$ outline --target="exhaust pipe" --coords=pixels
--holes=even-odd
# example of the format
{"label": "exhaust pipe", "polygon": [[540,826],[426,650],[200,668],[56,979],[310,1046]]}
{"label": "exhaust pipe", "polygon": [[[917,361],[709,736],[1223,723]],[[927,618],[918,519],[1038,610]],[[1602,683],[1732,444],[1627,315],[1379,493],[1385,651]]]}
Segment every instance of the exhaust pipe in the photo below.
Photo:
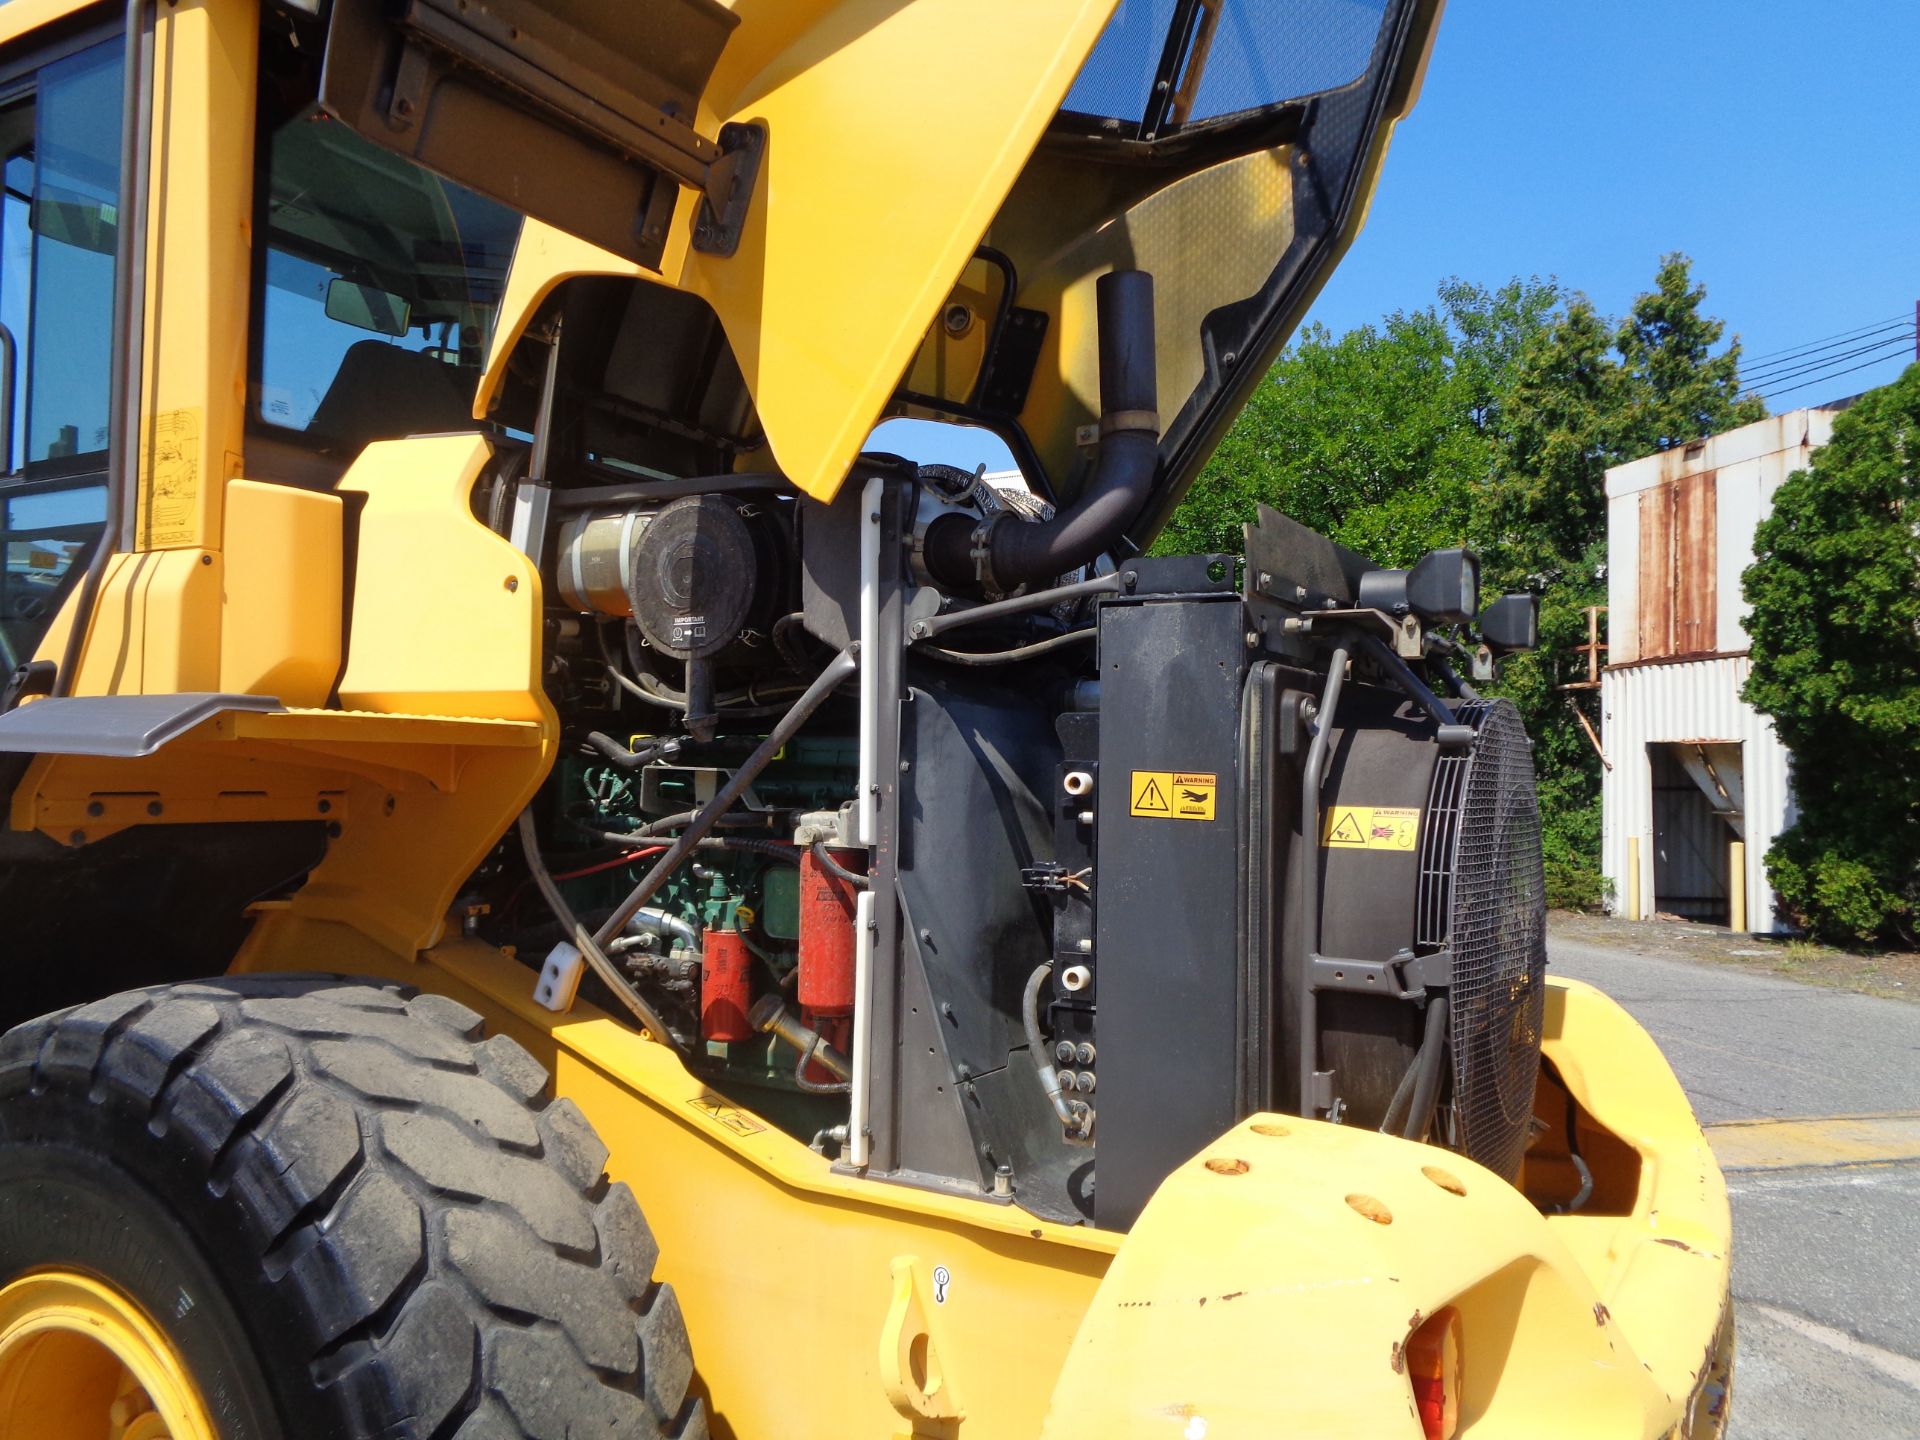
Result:
{"label": "exhaust pipe", "polygon": [[1156,472],[1159,430],[1152,276],[1145,271],[1111,271],[1096,282],[1100,403],[1100,443],[1095,469],[1078,501],[1046,522],[1029,522],[1002,511],[979,526],[958,513],[939,517],[927,528],[924,554],[930,572],[942,586],[962,590],[977,588],[1000,595],[1030,584],[1040,584],[1081,567],[1112,547],[1142,510]]}

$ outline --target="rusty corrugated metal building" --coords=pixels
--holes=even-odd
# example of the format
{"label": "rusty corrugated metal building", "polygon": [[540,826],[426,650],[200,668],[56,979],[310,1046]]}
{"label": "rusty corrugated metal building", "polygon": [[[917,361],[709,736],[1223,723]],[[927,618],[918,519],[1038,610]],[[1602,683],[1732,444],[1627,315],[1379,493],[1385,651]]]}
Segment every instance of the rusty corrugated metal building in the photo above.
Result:
{"label": "rusty corrugated metal building", "polygon": [[1603,871],[1613,887],[1615,913],[1638,919],[1661,913],[1759,931],[1778,929],[1763,863],[1766,849],[1793,816],[1788,758],[1770,723],[1739,699],[1750,666],[1739,577],[1752,560],[1754,533],[1780,484],[1829,438],[1836,407],[1797,410],[1608,470],[1608,663],[1601,675],[1602,745],[1609,764],[1603,784]]}

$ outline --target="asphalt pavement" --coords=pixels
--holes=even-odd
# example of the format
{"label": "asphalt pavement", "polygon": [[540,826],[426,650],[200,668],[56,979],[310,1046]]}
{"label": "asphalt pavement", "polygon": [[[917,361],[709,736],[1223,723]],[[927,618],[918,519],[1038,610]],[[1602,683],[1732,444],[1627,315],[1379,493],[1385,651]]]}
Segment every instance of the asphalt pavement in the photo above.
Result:
{"label": "asphalt pavement", "polygon": [[1553,936],[1549,944],[1551,971],[1595,983],[1647,1026],[1687,1090],[1727,1173],[1735,1220],[1733,1281],[1738,1341],[1730,1440],[1912,1440],[1920,1435],[1920,1006]]}

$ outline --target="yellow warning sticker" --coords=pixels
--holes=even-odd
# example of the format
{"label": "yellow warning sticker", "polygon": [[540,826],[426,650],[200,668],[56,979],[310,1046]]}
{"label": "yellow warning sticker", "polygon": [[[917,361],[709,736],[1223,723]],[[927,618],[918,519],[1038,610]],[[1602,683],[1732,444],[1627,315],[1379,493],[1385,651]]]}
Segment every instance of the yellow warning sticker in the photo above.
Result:
{"label": "yellow warning sticker", "polygon": [[705,1091],[686,1103],[718,1126],[738,1136],[745,1137],[764,1132],[768,1127],[749,1113],[738,1108],[721,1096],[710,1091]]}
{"label": "yellow warning sticker", "polygon": [[1322,844],[1331,848],[1350,848],[1410,852],[1415,849],[1421,811],[1416,808],[1353,806],[1333,806],[1326,815]]}
{"label": "yellow warning sticker", "polygon": [[153,417],[141,459],[140,532],[147,547],[160,549],[196,545],[200,543],[200,491],[201,411],[195,407],[163,411]]}
{"label": "yellow warning sticker", "polygon": [[1212,773],[1136,770],[1131,773],[1130,796],[1130,814],[1135,817],[1212,821],[1216,817],[1217,775]]}

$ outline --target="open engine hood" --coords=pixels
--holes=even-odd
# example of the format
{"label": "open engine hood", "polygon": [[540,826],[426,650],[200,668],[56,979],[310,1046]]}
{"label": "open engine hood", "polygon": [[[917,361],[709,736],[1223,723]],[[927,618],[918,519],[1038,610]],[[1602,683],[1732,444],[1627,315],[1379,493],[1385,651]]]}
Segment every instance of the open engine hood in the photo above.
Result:
{"label": "open engine hood", "polygon": [[1357,230],[1393,123],[1412,104],[1440,0],[1333,0],[1346,39],[1326,40],[1328,6],[1204,0],[956,0],[491,0],[485,8],[448,0],[333,0],[323,103],[359,132],[529,216],[478,405],[496,399],[508,357],[551,290],[571,274],[628,274],[701,296],[720,319],[776,464],[806,494],[830,498],[879,419],[899,413],[966,420],[1001,432],[1041,487],[1068,498],[1082,482],[1096,395],[1093,282],[1111,268],[1148,268],[1158,281],[1162,440],[1156,489],[1130,540],[1143,546],[1177,501]]}

